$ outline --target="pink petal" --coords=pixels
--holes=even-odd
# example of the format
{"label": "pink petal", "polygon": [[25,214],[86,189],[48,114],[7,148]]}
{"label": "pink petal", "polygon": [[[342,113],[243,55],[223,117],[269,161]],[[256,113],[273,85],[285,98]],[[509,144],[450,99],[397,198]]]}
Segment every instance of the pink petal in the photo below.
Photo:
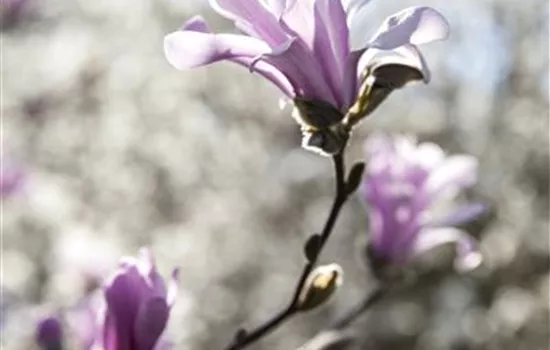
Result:
{"label": "pink petal", "polygon": [[320,62],[327,79],[333,92],[337,99],[337,108],[346,110],[350,103],[342,98],[350,95],[349,89],[354,86],[344,86],[344,74],[346,70],[350,54],[349,41],[349,33],[346,21],[346,14],[340,1],[324,0],[317,0],[314,7],[315,29],[313,50],[315,56]]}
{"label": "pink petal", "polygon": [[445,193],[454,193],[460,189],[471,186],[477,181],[477,171],[478,163],[477,159],[472,156],[466,155],[456,155],[449,157],[444,161],[433,171],[425,182],[423,190],[434,200],[439,196]]}
{"label": "pink petal", "polygon": [[210,4],[217,12],[226,17],[235,21],[241,29],[245,29],[246,33],[261,39],[273,47],[280,45],[288,40],[288,36],[279,22],[277,17],[264,5],[262,1],[240,0],[210,0]]}
{"label": "pink petal", "polygon": [[387,18],[370,41],[369,46],[371,47],[388,50],[407,44],[417,45],[437,40],[445,39],[449,33],[449,26],[442,14],[432,8],[426,7],[412,7],[403,10]]}
{"label": "pink petal", "polygon": [[164,299],[160,298],[153,298],[141,304],[136,320],[134,331],[135,343],[137,346],[137,350],[149,350],[153,349],[165,328],[168,321],[169,313],[169,308]]}
{"label": "pink petal", "polygon": [[227,34],[214,34],[191,31],[176,31],[166,36],[164,40],[164,50],[168,62],[176,68],[181,70],[200,66],[237,57],[254,57],[270,52],[269,46],[261,40],[241,35]]}
{"label": "pink petal", "polygon": [[286,8],[281,18],[283,23],[302,40],[304,41],[307,46],[311,49],[313,48],[315,24],[314,21],[314,5],[316,0],[289,0]]}
{"label": "pink petal", "polygon": [[194,16],[184,24],[180,30],[185,31],[193,31],[198,32],[209,33],[211,32],[207,24],[204,19],[200,16]]}
{"label": "pink petal", "polygon": [[454,243],[456,247],[457,256],[455,260],[455,268],[461,272],[466,272],[474,269],[480,265],[482,261],[482,256],[477,247],[477,242],[463,231],[455,228],[433,228],[421,230],[416,238],[412,248],[412,257],[417,256],[443,244]]}
{"label": "pink petal", "polygon": [[239,64],[250,69],[253,73],[257,73],[259,74],[271,82],[281,90],[287,97],[292,98],[295,96],[295,92],[294,88],[284,74],[276,68],[270,64],[264,61],[248,57],[236,57],[231,59],[232,62]]}

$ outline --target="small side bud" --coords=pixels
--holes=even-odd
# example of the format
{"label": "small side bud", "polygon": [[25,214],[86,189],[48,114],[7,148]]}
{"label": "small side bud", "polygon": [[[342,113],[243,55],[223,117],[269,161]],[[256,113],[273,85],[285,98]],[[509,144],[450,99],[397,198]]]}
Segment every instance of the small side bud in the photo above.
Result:
{"label": "small side bud", "polygon": [[348,194],[350,194],[354,192],[359,186],[361,182],[363,174],[365,167],[365,163],[363,162],[356,162],[358,163],[354,164],[349,174],[346,184],[346,190]]}
{"label": "small side bud", "polygon": [[240,344],[247,335],[248,333],[245,329],[241,328],[236,332],[235,337],[235,342],[238,344]]}
{"label": "small side bud", "polygon": [[313,234],[313,235],[309,237],[304,246],[304,254],[308,261],[312,261],[318,252],[320,244],[321,238],[322,237],[318,234]]}
{"label": "small side bud", "polygon": [[315,268],[309,275],[299,296],[297,303],[297,309],[300,311],[305,311],[313,309],[327,301],[341,284],[343,281],[343,270],[338,264],[330,264]]}

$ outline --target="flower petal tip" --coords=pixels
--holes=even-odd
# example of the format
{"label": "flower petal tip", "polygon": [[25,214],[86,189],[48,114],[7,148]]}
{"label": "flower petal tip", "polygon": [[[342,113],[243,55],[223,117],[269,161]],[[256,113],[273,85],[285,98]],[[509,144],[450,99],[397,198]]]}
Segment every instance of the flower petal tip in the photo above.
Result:
{"label": "flower petal tip", "polygon": [[454,265],[456,270],[460,273],[465,273],[473,271],[477,268],[483,263],[483,259],[482,254],[478,251],[473,251],[465,255],[457,257]]}

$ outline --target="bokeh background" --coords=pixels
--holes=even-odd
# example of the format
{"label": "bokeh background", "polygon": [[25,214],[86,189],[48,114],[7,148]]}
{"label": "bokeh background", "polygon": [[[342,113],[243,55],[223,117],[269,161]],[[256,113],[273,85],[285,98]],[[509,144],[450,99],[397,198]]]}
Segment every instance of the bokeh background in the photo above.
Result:
{"label": "bokeh background", "polygon": [[[321,228],[329,209],[333,190],[331,161],[299,149],[300,134],[288,110],[278,109],[279,92],[262,79],[230,63],[184,72],[175,71],[165,60],[162,49],[163,36],[179,27],[187,18],[200,12],[219,31],[232,30],[232,24],[215,14],[204,1],[182,0],[49,0],[2,0],[2,171],[10,171],[13,186],[2,197],[2,289],[1,346],[7,350],[31,349],[35,319],[52,312],[70,313],[116,265],[121,255],[134,255],[140,246],[149,245],[156,254],[160,270],[167,275],[173,266],[181,266],[180,290],[167,333],[179,349],[222,349],[238,326],[255,326],[281,308],[289,299],[303,263],[302,245],[307,236]],[[488,203],[490,212],[466,228],[480,240],[485,259],[483,267],[463,277],[451,271],[452,249],[438,251],[420,282],[390,295],[348,329],[359,339],[349,349],[444,349],[544,350],[549,346],[549,247],[548,2],[543,0],[374,1],[363,15],[373,31],[387,15],[410,5],[432,5],[445,14],[453,28],[449,40],[422,47],[433,73],[432,82],[396,91],[354,134],[347,162],[362,158],[363,139],[374,130],[411,133],[423,140],[435,141],[450,153],[471,153],[480,159],[479,182],[467,197]],[[297,317],[251,348],[294,350],[343,313],[377,285],[361,258],[369,224],[361,198],[355,197],[346,205],[321,261],[338,263],[345,269],[345,284],[325,307]],[[79,349],[67,340],[66,349]]]}

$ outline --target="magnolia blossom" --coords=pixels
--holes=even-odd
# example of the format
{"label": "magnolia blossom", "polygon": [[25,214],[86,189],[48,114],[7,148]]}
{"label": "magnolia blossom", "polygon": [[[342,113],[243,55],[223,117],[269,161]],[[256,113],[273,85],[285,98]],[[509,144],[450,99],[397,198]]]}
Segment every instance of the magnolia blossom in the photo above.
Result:
{"label": "magnolia blossom", "polygon": [[15,24],[22,18],[29,6],[29,0],[0,0],[0,18],[4,29],[11,26]]}
{"label": "magnolia blossom", "polygon": [[436,246],[447,243],[455,243],[457,252],[456,267],[461,270],[470,270],[481,263],[481,255],[476,249],[476,242],[463,231],[452,226],[471,220],[483,212],[484,206],[478,203],[456,206],[453,201],[460,189],[471,186],[477,181],[477,162],[474,157],[466,155],[446,156],[440,147],[432,143],[423,143],[418,146],[413,139],[402,136],[393,137],[381,135],[372,135],[366,143],[366,150],[368,161],[362,188],[362,194],[369,208],[370,226],[370,240],[369,251],[372,262],[399,266],[405,264],[417,255]]}
{"label": "magnolia blossom", "polygon": [[63,341],[62,328],[61,323],[57,317],[52,316],[48,316],[40,320],[37,325],[36,334],[36,341],[40,348],[44,350],[61,350]]}
{"label": "magnolia blossom", "polygon": [[[401,11],[387,18],[373,36],[365,41],[357,48],[351,48],[349,26],[356,16],[369,1],[365,0],[210,0],[211,6],[221,15],[233,21],[244,34],[215,34],[210,31],[205,21],[198,16],[191,19],[179,30],[166,36],[164,42],[164,50],[169,63],[178,69],[187,69],[225,60],[239,64],[264,77],[276,86],[289,98],[293,100],[297,110],[296,117],[305,132],[329,129],[341,123],[348,113],[346,123],[350,126],[369,113],[393,90],[412,80],[429,80],[428,69],[416,45],[446,38],[448,34],[448,24],[440,13],[430,7],[412,7]],[[313,145],[327,142],[338,135],[333,134],[312,140]],[[327,146],[319,145],[329,151],[333,151]]]}
{"label": "magnolia blossom", "polygon": [[105,294],[106,308],[102,328],[102,349],[107,350],[151,350],[159,348],[159,339],[166,326],[177,291],[177,268],[173,272],[168,288],[162,278],[157,272],[152,254],[147,249],[142,249],[138,259],[128,257],[122,259],[118,270],[105,286]]}
{"label": "magnolia blossom", "polygon": [[13,162],[9,160],[2,156],[0,159],[0,197],[6,197],[15,194],[19,190],[20,190],[23,184],[25,179],[25,175],[24,171]]}

